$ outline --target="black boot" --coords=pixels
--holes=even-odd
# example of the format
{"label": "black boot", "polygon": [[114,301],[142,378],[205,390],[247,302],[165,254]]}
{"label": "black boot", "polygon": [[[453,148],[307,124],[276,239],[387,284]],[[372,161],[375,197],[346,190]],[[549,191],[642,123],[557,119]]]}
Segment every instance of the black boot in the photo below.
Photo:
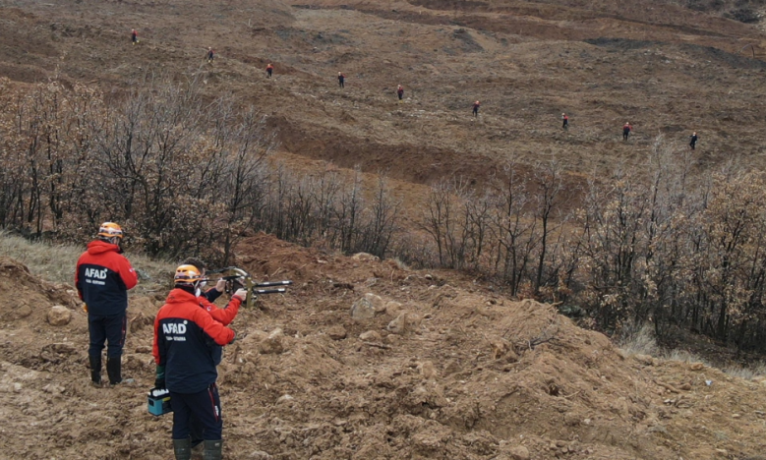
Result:
{"label": "black boot", "polygon": [[177,460],[191,460],[191,441],[188,437],[187,439],[174,439],[173,443],[175,458]]}
{"label": "black boot", "polygon": [[204,444],[203,440],[197,441],[191,440],[191,447],[192,459],[203,459],[204,451]]}
{"label": "black boot", "polygon": [[91,373],[91,379],[94,386],[101,387],[101,364],[102,366],[101,358],[100,354],[96,356],[89,354],[89,362]]}
{"label": "black boot", "polygon": [[204,447],[203,460],[222,460],[222,440],[204,440]]}
{"label": "black boot", "polygon": [[107,358],[106,368],[109,379],[111,385],[115,385],[122,382],[121,371],[121,357],[116,357],[114,358]]}

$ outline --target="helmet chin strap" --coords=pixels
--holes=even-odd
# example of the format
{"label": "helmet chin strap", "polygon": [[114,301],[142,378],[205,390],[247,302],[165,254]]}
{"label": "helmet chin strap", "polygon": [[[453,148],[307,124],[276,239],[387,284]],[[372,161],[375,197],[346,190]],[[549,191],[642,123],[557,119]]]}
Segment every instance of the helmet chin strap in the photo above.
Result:
{"label": "helmet chin strap", "polygon": [[198,297],[202,294],[201,288],[205,287],[207,284],[207,279],[201,279],[194,283],[194,293],[196,297]]}

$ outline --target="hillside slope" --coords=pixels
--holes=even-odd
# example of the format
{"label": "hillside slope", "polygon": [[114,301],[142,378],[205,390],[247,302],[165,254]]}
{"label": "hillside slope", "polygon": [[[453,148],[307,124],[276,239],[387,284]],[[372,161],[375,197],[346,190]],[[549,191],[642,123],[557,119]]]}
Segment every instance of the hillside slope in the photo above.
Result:
{"label": "hillside slope", "polygon": [[[623,354],[604,335],[579,329],[549,306],[530,301],[513,302],[454,274],[413,271],[363,256],[341,257],[298,248],[261,234],[240,245],[241,263],[257,275],[297,281],[287,296],[261,298],[259,310],[243,311],[232,325],[243,339],[227,348],[219,376],[225,423],[226,459],[552,459],[759,459],[762,451],[761,429],[766,412],[766,397],[759,382],[741,380],[705,366]],[[155,418],[146,412],[146,393],[153,381],[150,323],[165,293],[130,299],[131,326],[124,359],[125,374],[138,380],[135,386],[96,390],[88,384],[86,320],[70,289],[37,280],[16,262],[4,258],[0,264],[0,286],[15,297],[0,308],[0,417],[13,422],[4,424],[0,447],[12,459],[142,458],[160,460],[171,455],[170,416]],[[69,325],[53,327],[45,321],[46,311],[52,303],[65,305],[74,315]],[[362,297],[370,301],[369,319],[353,319],[349,309]]]}
{"label": "hillside slope", "polygon": [[[222,4],[185,0],[115,2],[72,0],[50,3],[4,0],[0,31],[0,74],[22,82],[42,81],[55,75],[65,80],[91,83],[111,92],[164,74],[180,81],[201,80],[211,95],[231,92],[269,115],[279,132],[283,151],[348,167],[361,165],[365,171],[423,185],[454,174],[483,183],[497,175],[509,158],[532,165],[556,158],[570,173],[591,175],[604,169],[642,167],[656,135],[665,133],[665,146],[682,158],[690,132],[700,132],[700,144],[686,161],[698,172],[730,161],[747,166],[766,167],[759,130],[766,108],[763,103],[764,35],[756,25],[724,18],[704,5],[693,9],[663,1],[621,2],[550,1],[533,3],[512,1],[472,2],[421,0],[407,2],[308,0],[298,3],[233,0]],[[619,129],[626,120],[635,125],[633,140],[622,143]],[[203,60],[207,46],[215,48],[219,57],[210,65]],[[469,115],[474,100],[483,101],[478,121]],[[563,111],[570,115],[570,130],[561,131],[559,118]],[[136,47],[129,43],[130,28],[138,28],[141,41]],[[396,84],[405,85],[405,103],[396,103]],[[346,88],[339,89],[335,77],[340,70],[346,74]],[[275,64],[275,77],[267,80],[264,70],[267,63]]]}

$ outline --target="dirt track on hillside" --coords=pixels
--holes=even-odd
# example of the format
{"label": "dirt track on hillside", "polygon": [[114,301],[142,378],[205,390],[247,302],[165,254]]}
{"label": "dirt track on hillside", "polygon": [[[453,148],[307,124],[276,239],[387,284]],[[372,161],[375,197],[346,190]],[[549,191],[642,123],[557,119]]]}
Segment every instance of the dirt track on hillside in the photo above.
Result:
{"label": "dirt track on hillside", "polygon": [[[579,329],[549,306],[530,301],[512,302],[475,283],[449,274],[412,271],[362,256],[349,258],[297,248],[262,234],[241,244],[241,263],[262,279],[293,279],[296,283],[287,296],[260,298],[258,310],[242,312],[232,325],[242,339],[227,348],[219,377],[225,424],[226,459],[552,459],[757,459],[761,452],[766,402],[762,384],[731,377],[709,367],[623,354],[604,335]],[[16,295],[0,309],[0,414],[4,421],[0,447],[8,459],[169,459],[171,416],[153,417],[146,410],[146,394],[154,379],[151,354],[151,322],[163,296],[131,298],[131,327],[123,359],[126,376],[137,378],[137,384],[116,389],[94,389],[88,384],[86,319],[70,288],[40,282],[10,259],[0,263],[0,287]],[[73,314],[72,323],[54,328],[45,321],[50,305],[63,303]],[[368,320],[352,320],[351,305],[366,296],[377,313]]]}

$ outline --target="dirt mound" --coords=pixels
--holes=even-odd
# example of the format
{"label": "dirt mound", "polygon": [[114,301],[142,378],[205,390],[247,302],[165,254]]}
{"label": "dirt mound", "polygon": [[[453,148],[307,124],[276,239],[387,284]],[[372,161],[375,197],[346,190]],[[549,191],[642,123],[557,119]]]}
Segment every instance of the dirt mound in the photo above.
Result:
{"label": "dirt mound", "polygon": [[[257,276],[294,278],[297,282],[288,295],[260,297],[258,310],[242,311],[233,324],[241,339],[226,350],[219,377],[225,421],[226,458],[279,459],[455,459],[571,458],[575,459],[746,458],[760,452],[762,419],[766,416],[766,402],[761,383],[737,379],[705,366],[623,354],[604,335],[580,329],[550,306],[531,301],[513,302],[454,273],[411,271],[362,253],[350,258],[299,248],[265,235],[257,235],[240,243],[241,261]],[[166,458],[170,453],[170,416],[156,418],[146,413],[146,392],[153,382],[152,321],[159,302],[154,297],[131,298],[131,329],[123,358],[126,376],[137,378],[137,385],[98,390],[88,386],[86,315],[74,309],[72,325],[54,332],[39,312],[4,323],[0,332],[0,416],[14,419],[0,441],[0,447],[15,459],[44,459],[55,449],[57,458]],[[18,264],[4,258],[0,272],[0,287],[23,286],[19,300],[49,303],[68,293],[35,278]]]}
{"label": "dirt mound", "polygon": [[12,259],[0,257],[0,290],[8,295],[8,300],[0,305],[0,323],[6,323],[6,328],[15,325],[33,323],[44,323],[49,309],[55,305],[61,305],[74,311],[77,306],[76,293],[72,286],[51,284],[32,275],[25,266]]}

